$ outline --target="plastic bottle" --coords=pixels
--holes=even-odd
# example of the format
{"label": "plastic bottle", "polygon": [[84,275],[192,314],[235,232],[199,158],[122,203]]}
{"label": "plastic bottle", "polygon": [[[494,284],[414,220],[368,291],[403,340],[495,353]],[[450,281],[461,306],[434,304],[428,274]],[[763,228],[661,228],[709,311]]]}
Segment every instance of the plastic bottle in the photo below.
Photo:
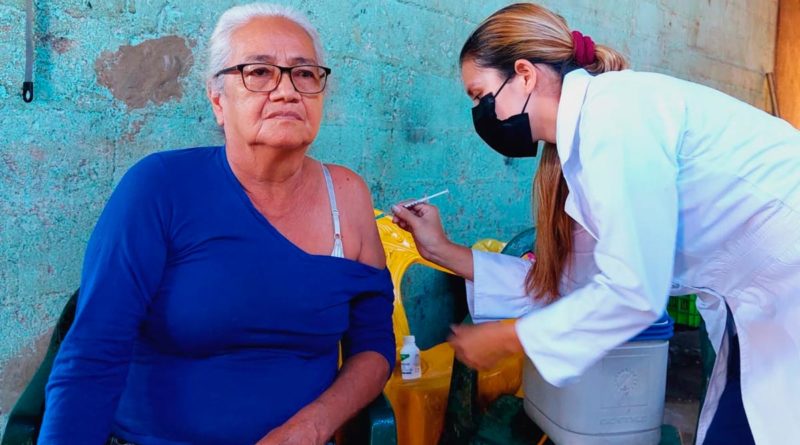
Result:
{"label": "plastic bottle", "polygon": [[401,347],[400,354],[401,374],[403,380],[409,380],[421,378],[420,351],[415,342],[415,338],[412,334],[411,336],[405,336],[402,348]]}

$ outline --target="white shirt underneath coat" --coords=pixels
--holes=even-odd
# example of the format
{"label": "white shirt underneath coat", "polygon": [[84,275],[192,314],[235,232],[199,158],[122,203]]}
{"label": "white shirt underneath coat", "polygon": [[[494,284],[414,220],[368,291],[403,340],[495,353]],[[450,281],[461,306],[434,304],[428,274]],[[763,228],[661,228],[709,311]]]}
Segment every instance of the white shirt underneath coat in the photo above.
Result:
{"label": "white shirt underneath coat", "polygon": [[697,443],[702,443],[725,385],[727,352],[725,302],[731,308],[741,348],[741,384],[744,407],[757,444],[783,444],[800,442],[800,133],[786,122],[710,88],[658,74],[623,71],[592,76],[582,69],[565,76],[557,119],[557,147],[569,193],[564,209],[575,221],[575,251],[571,273],[562,279],[562,299],[542,309],[524,291],[524,279],[531,264],[526,260],[498,254],[474,251],[474,283],[467,282],[469,310],[476,322],[521,317],[515,328],[525,351],[546,381],[559,386],[567,384],[608,352],[650,325],[664,312],[669,295],[698,294],[697,306],[705,321],[717,358],[701,415]]}

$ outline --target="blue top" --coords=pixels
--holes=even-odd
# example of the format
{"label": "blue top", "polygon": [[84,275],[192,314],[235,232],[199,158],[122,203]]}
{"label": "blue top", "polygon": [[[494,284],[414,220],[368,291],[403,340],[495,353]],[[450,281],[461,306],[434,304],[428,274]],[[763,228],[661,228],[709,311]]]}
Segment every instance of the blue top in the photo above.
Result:
{"label": "blue top", "polygon": [[393,290],[389,273],[349,259],[307,254],[283,236],[256,210],[228,166],[224,146],[163,152],[147,156],[130,169],[115,189],[92,234],[86,252],[76,318],[58,353],[47,388],[47,406],[39,444],[103,444],[110,434],[138,444],[252,444],[316,398],[331,385],[337,374],[338,346],[340,339],[345,357],[364,351],[378,351],[394,366],[395,344],[391,321]]}

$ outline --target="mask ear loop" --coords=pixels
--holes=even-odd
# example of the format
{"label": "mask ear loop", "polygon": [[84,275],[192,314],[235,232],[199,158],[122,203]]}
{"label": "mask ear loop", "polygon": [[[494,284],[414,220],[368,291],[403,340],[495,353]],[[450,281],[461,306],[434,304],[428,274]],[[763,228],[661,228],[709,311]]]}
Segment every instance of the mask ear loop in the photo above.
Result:
{"label": "mask ear loop", "polygon": [[[513,75],[508,77],[494,95],[495,99],[499,94],[500,92],[508,82],[513,76]],[[528,96],[521,112],[522,113],[524,113],[528,103],[532,94],[532,93],[528,95]]]}
{"label": "mask ear loop", "polygon": [[494,93],[494,97],[496,98],[502,90],[504,87],[513,76],[513,75],[510,76],[506,78],[506,79],[498,90]]}
{"label": "mask ear loop", "polygon": [[533,93],[530,93],[526,100],[526,101],[520,114],[525,113],[525,110],[532,94]]}

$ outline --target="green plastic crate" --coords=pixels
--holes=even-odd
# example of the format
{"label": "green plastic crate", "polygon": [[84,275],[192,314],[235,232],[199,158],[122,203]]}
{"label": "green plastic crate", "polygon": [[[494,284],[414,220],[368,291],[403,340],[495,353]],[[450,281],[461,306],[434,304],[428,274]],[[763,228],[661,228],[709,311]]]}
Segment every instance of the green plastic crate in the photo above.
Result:
{"label": "green plastic crate", "polygon": [[696,306],[696,295],[692,294],[690,295],[678,296],[674,296],[670,298],[667,309],[670,315],[674,320],[676,324],[691,327],[698,327],[700,323],[700,316]]}

